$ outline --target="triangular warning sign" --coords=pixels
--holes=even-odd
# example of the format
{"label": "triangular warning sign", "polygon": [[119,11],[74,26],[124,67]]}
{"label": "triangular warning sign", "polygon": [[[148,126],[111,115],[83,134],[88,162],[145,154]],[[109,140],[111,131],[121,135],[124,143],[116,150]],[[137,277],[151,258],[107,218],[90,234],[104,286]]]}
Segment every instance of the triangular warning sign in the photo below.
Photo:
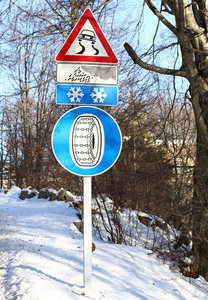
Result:
{"label": "triangular warning sign", "polygon": [[56,61],[69,62],[90,62],[105,63],[109,63],[114,64],[119,62],[107,40],[95,19],[90,9],[86,9],[82,16],[78,22],[73,29],[68,38],[64,44],[56,57]]}

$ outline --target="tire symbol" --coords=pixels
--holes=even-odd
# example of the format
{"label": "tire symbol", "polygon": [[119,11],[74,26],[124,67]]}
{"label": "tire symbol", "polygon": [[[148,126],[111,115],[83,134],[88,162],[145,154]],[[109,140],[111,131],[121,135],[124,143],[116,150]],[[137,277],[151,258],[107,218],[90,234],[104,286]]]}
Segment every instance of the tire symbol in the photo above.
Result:
{"label": "tire symbol", "polygon": [[103,156],[104,150],[104,132],[103,127],[100,121],[96,116],[89,114],[83,114],[75,119],[70,132],[70,150],[72,158],[75,164],[80,167],[88,168],[92,168],[99,164]]}

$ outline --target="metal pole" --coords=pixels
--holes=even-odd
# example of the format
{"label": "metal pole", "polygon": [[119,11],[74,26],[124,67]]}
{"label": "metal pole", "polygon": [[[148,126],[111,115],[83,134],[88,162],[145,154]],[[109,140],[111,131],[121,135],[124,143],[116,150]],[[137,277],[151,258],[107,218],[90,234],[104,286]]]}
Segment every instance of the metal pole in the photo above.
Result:
{"label": "metal pole", "polygon": [[90,177],[83,177],[83,207],[84,227],[84,286],[90,288],[92,288],[92,215],[91,208],[92,188],[92,178]]}

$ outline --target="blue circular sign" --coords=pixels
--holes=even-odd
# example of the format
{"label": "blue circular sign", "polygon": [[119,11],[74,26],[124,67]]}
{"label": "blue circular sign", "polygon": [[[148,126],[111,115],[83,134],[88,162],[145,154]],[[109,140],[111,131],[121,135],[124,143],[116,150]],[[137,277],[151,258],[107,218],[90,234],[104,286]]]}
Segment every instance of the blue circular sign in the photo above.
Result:
{"label": "blue circular sign", "polygon": [[75,108],[67,112],[57,121],[52,134],[52,148],[55,156],[59,163],[67,170],[75,175],[86,176],[94,176],[102,173],[106,171],[115,163],[121,152],[122,139],[120,130],[115,120],[106,112],[98,108],[85,106],[86,107],[81,107]]}

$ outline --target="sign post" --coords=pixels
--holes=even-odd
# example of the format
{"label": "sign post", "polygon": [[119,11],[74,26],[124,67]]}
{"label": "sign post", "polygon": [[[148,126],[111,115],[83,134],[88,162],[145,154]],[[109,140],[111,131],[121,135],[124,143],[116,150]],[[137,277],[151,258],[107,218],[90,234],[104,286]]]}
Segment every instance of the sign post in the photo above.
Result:
{"label": "sign post", "polygon": [[80,105],[83,107],[75,108],[67,112],[57,121],[52,134],[52,148],[55,156],[59,163],[68,171],[76,175],[83,177],[83,214],[84,220],[83,224],[84,232],[84,253],[83,257],[84,263],[84,286],[92,289],[92,214],[91,210],[92,190],[92,177],[100,174],[108,170],[116,161],[120,155],[122,140],[121,133],[117,123],[109,114],[102,110],[94,107],[84,105],[109,106],[114,106],[118,105],[118,60],[101,29],[95,19],[90,9],[86,9],[82,16],[71,32],[69,36],[56,57],[57,69],[56,104],[63,105]]}
{"label": "sign post", "polygon": [[84,230],[84,286],[90,288],[92,288],[92,222],[91,201],[92,189],[91,191],[92,185],[92,178],[90,177],[83,177],[83,195],[84,207],[83,212],[84,220],[83,224]]}
{"label": "sign post", "polygon": [[91,209],[92,185],[92,177],[101,174],[111,168],[118,158],[120,154],[122,142],[121,132],[115,120],[106,112],[97,107],[81,107],[75,108],[67,112],[57,121],[52,134],[52,148],[57,161],[68,171],[79,176],[83,176],[83,196],[84,234],[84,286],[91,288],[92,284],[92,231],[91,227],[92,222]]}

